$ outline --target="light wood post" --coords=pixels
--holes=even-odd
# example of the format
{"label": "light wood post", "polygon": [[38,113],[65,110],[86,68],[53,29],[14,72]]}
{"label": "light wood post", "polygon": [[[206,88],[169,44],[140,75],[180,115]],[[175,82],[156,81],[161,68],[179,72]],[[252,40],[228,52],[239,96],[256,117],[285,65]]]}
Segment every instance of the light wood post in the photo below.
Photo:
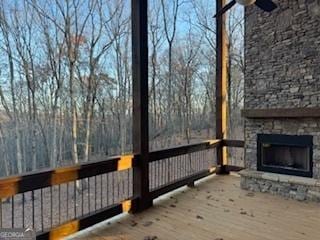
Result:
{"label": "light wood post", "polygon": [[[216,139],[226,139],[227,135],[227,112],[228,104],[227,100],[228,84],[228,54],[227,41],[226,22],[226,18],[225,14],[216,17]],[[217,149],[217,158],[218,170],[217,172],[222,174],[227,173],[226,167],[227,163],[227,154],[226,147],[222,146]],[[226,0],[216,0],[216,7],[217,11],[220,9],[226,4]]]}

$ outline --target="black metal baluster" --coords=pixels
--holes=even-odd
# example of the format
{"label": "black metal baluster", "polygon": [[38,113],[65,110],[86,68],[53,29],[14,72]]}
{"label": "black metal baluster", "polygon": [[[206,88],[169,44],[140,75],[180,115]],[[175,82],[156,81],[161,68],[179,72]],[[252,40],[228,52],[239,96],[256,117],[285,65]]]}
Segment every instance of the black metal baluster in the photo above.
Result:
{"label": "black metal baluster", "polygon": [[158,181],[157,188],[161,186],[161,182],[162,170],[162,160],[161,160],[157,162],[159,167],[159,168],[158,172],[159,171],[157,179],[158,179]]}
{"label": "black metal baluster", "polygon": [[126,191],[127,189],[126,194],[126,198],[129,198],[130,196],[130,189],[129,191],[130,185],[130,169],[128,169],[126,173],[127,177],[126,186],[127,187]]}
{"label": "black metal baluster", "polygon": [[177,160],[177,172],[176,175],[177,173],[176,178],[178,181],[180,179],[181,167],[180,168],[181,162],[181,157],[177,157],[176,162]]}
{"label": "black metal baluster", "polygon": [[184,157],[184,160],[186,168],[184,177],[188,177],[189,175],[190,170],[191,168],[189,162],[190,164],[190,154],[186,154]]}
{"label": "black metal baluster", "polygon": [[43,209],[43,189],[41,189],[40,192],[40,201],[41,215],[40,213],[41,217],[41,228],[42,232],[44,228],[44,224],[43,220],[44,222],[44,218],[43,214],[44,216]]}
{"label": "black metal baluster", "polygon": [[162,160],[161,160],[159,161],[158,162],[159,170],[158,179],[158,183],[157,187],[160,187],[161,186],[161,182],[162,168]]}
{"label": "black metal baluster", "polygon": [[117,201],[118,203],[120,199],[120,195],[121,189],[120,190],[121,187],[121,181],[118,180],[122,178],[120,178],[121,176],[121,172],[118,172],[116,173],[117,177],[117,194],[118,192],[117,197]]}
{"label": "black metal baluster", "polygon": [[112,178],[111,176],[112,184],[111,183],[112,188],[112,204],[116,203],[115,202],[115,190],[114,181],[115,183],[114,178],[114,172],[111,173]]}
{"label": "black metal baluster", "polygon": [[25,218],[25,193],[22,193],[22,227],[25,228],[25,220],[24,222]]}
{"label": "black metal baluster", "polygon": [[123,171],[121,175],[122,175],[121,181],[122,183],[121,196],[121,200],[124,200],[125,198],[125,179],[124,175],[125,177],[125,172]]}
{"label": "black metal baluster", "polygon": [[177,179],[178,171],[178,158],[176,157],[174,162],[175,164],[174,176],[174,180],[175,182],[178,178]]}
{"label": "black metal baluster", "polygon": [[202,153],[202,151],[199,151],[197,155],[198,155],[197,168],[197,172],[201,171],[201,161],[202,157],[201,159]]}
{"label": "black metal baluster", "polygon": [[53,222],[53,186],[51,186],[50,189],[50,225],[51,229],[54,223]]}
{"label": "black metal baluster", "polygon": [[188,154],[188,160],[190,164],[189,163],[190,168],[188,174],[188,176],[193,174],[194,170],[193,161],[193,154],[191,153],[192,154]]}
{"label": "black metal baluster", "polygon": [[157,180],[157,169],[156,162],[151,163],[153,164],[154,168],[153,169],[154,181],[151,189],[155,189]]}
{"label": "black metal baluster", "polygon": [[88,178],[88,213],[90,213],[90,178]]}
{"label": "black metal baluster", "polygon": [[100,208],[103,208],[103,175],[100,175]]}
{"label": "black metal baluster", "polygon": [[106,194],[107,200],[107,206],[109,206],[109,178],[110,174],[107,174],[106,178],[107,177],[106,179],[107,183],[106,181],[107,185],[107,190]]}
{"label": "black metal baluster", "polygon": [[182,174],[181,178],[185,177],[186,176],[187,168],[186,162],[187,163],[186,161],[187,155],[182,155],[181,158],[181,164]]}
{"label": "black metal baluster", "polygon": [[150,178],[149,185],[149,189],[151,188],[152,190],[154,183],[154,165],[153,163],[149,163],[149,180]]}
{"label": "black metal baluster", "polygon": [[131,190],[130,192],[131,185],[131,181],[132,183],[131,178],[131,173],[130,175],[131,170],[128,170],[127,174],[128,172],[128,183],[127,181],[128,186],[127,184],[128,190],[128,198],[131,197]]}
{"label": "black metal baluster", "polygon": [[158,172],[158,169],[157,162],[152,163],[154,164],[154,175],[155,175],[153,188],[151,189],[155,189],[157,185],[157,181],[158,175],[157,176]]}
{"label": "black metal baluster", "polygon": [[1,229],[3,225],[2,220],[2,200],[0,197],[0,227]]}
{"label": "black metal baluster", "polygon": [[161,175],[161,179],[160,177],[161,181],[161,186],[164,185],[166,176],[165,175],[165,165],[166,159],[162,159],[164,160],[161,160],[162,164],[162,168],[161,171],[162,169]]}
{"label": "black metal baluster", "polygon": [[77,181],[72,182],[74,183],[74,192],[73,190],[74,198],[74,218],[78,217],[77,216],[76,211],[77,195],[76,193],[77,191],[77,183],[76,185]]}
{"label": "black metal baluster", "polygon": [[122,172],[118,172],[118,179],[117,177],[118,181],[118,197],[117,202],[121,201],[122,199],[122,188],[123,180],[122,176],[123,174],[123,170]]}
{"label": "black metal baluster", "polygon": [[162,168],[161,170],[162,166],[162,161],[160,160],[161,161],[157,161],[158,165],[158,174],[157,179],[158,183],[157,184],[157,189],[161,184],[160,180],[161,178],[161,174]]}
{"label": "black metal baluster", "polygon": [[58,205],[58,213],[59,221],[58,221],[60,225],[61,223],[61,185],[58,185],[58,199],[59,197],[58,203],[59,207]]}
{"label": "black metal baluster", "polygon": [[169,170],[170,166],[169,163],[170,165],[170,160],[168,157],[166,160],[166,180],[165,184],[167,184],[169,182],[170,176],[170,171],[169,173],[170,169]]}
{"label": "black metal baluster", "polygon": [[153,162],[154,170],[153,172],[154,176],[154,182],[152,188],[153,189],[155,189],[157,185],[157,173],[158,169],[157,166],[157,162]]}
{"label": "black metal baluster", "polygon": [[187,154],[186,159],[187,164],[188,166],[188,170],[186,174],[186,176],[187,178],[190,174],[191,176],[192,170],[192,163],[191,154]]}
{"label": "black metal baluster", "polygon": [[184,175],[186,167],[185,163],[185,159],[186,155],[181,155],[183,156],[179,156],[180,160],[180,170],[181,168],[180,174],[180,178],[183,178],[185,174]]}
{"label": "black metal baluster", "polygon": [[158,161],[156,162],[158,166],[157,165],[158,169],[157,179],[157,183],[156,187],[159,187],[160,186],[160,182],[161,170],[161,161]]}
{"label": "black metal baluster", "polygon": [[161,185],[161,181],[162,167],[162,160],[160,160],[159,162],[158,160],[158,165],[159,169],[158,172],[159,170],[158,176],[157,179],[158,177],[158,182],[157,187],[160,187]]}
{"label": "black metal baluster", "polygon": [[206,153],[206,151],[203,151],[202,154],[202,166],[201,164],[202,169],[205,169]]}
{"label": "black metal baluster", "polygon": [[83,189],[84,191],[84,186],[83,181],[85,180],[81,179],[81,216],[83,216],[84,212],[84,192]]}
{"label": "black metal baluster", "polygon": [[170,158],[170,163],[169,168],[170,176],[169,183],[173,182],[174,176],[174,170],[175,166],[174,165],[175,161],[175,157],[171,157],[173,158]]}
{"label": "black metal baluster", "polygon": [[164,184],[166,180],[166,159],[163,159],[162,161],[163,167],[161,177],[161,182],[162,180],[161,185],[165,185]]}
{"label": "black metal baluster", "polygon": [[182,161],[182,157],[180,155],[178,158],[178,178],[181,179],[181,175],[182,171],[181,166],[182,162],[180,161]]}
{"label": "black metal baluster", "polygon": [[181,179],[182,175],[182,170],[183,172],[182,168],[183,162],[182,161],[184,156],[182,155],[177,157],[178,159],[178,170],[179,168],[178,173],[178,178]]}
{"label": "black metal baluster", "polygon": [[199,159],[199,152],[194,152],[196,153],[192,155],[194,155],[194,159],[192,156],[191,160],[192,158],[192,162],[194,162],[194,172],[193,170],[194,173],[198,172],[199,165],[198,167]]}
{"label": "black metal baluster", "polygon": [[193,174],[197,172],[197,166],[198,156],[198,152],[194,152],[196,153],[190,154],[190,159],[191,165],[190,163],[191,167],[191,174]]}
{"label": "black metal baluster", "polygon": [[66,212],[67,216],[66,214],[67,220],[69,220],[69,183],[67,183],[66,190],[66,194],[67,200],[66,202],[67,208]]}
{"label": "black metal baluster", "polygon": [[191,167],[191,174],[194,174],[197,170],[198,153],[199,152],[193,152],[195,153],[190,154],[190,161],[191,165],[190,163]]}
{"label": "black metal baluster", "polygon": [[168,174],[166,173],[168,173],[167,164],[168,166],[167,162],[168,164],[168,159],[165,159],[164,162],[164,173],[163,184],[165,185],[167,181]]}
{"label": "black metal baluster", "polygon": [[172,174],[171,181],[172,183],[176,178],[176,171],[175,173],[176,169],[176,157],[172,157],[174,158],[171,158],[172,165],[172,169],[170,170]]}
{"label": "black metal baluster", "polygon": [[34,230],[35,228],[35,209],[34,200],[35,202],[34,189],[32,192],[32,226]]}
{"label": "black metal baluster", "polygon": [[95,202],[94,203],[94,211],[98,210],[97,209],[97,183],[96,176],[94,176],[94,186],[95,184],[94,198]]}
{"label": "black metal baluster", "polygon": [[12,202],[11,207],[11,213],[12,219],[11,224],[12,222],[12,227],[13,229],[15,224],[14,217],[14,196],[12,196],[11,199],[11,204]]}

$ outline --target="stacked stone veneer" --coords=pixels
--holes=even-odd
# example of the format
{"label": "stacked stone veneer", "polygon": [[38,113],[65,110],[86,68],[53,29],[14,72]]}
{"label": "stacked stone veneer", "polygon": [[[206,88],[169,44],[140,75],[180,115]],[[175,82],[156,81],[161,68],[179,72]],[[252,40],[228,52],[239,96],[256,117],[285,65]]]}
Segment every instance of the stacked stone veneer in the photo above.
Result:
{"label": "stacked stone veneer", "polygon": [[311,178],[307,178],[285,175],[271,173],[267,173],[249,170],[244,170],[240,172],[241,176],[241,188],[252,191],[268,192],[276,195],[280,195],[284,197],[299,200],[299,201],[308,200],[320,202],[320,180],[315,179]]}
{"label": "stacked stone veneer", "polygon": [[[278,9],[271,13],[264,12],[254,6],[247,7],[245,14],[246,18],[245,27],[245,59],[246,63],[245,78],[245,109],[254,109],[291,108],[320,107],[320,0],[273,0],[278,4]],[[257,171],[257,133],[274,134],[313,135],[313,179],[320,179],[320,118],[267,119],[245,119],[245,165],[248,170]],[[242,187],[262,191],[261,183],[266,182],[272,184],[276,182],[260,178],[254,184],[254,181],[245,181],[245,179],[255,179],[247,176],[243,176]],[[294,191],[298,192],[298,184],[290,190],[292,197]],[[268,191],[281,193],[282,190],[273,191],[271,186]],[[275,183],[279,186],[279,180]],[[283,182],[283,186],[288,185]]]}
{"label": "stacked stone veneer", "polygon": [[266,13],[254,6],[246,8],[245,39],[245,59],[246,63],[245,78],[245,108],[265,108],[320,107],[320,31],[320,0],[273,0],[278,4],[279,8],[271,13]]}

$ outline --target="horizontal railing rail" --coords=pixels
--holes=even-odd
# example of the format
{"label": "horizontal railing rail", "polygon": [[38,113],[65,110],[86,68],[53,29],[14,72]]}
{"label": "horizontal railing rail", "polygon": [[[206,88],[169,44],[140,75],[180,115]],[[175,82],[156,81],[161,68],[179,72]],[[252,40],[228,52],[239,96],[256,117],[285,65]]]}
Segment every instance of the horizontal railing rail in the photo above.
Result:
{"label": "horizontal railing rail", "polygon": [[212,168],[207,170],[203,170],[199,172],[173,182],[171,182],[154,190],[153,190],[150,192],[152,200],[153,199],[157,198],[160,196],[167,193],[184,186],[192,184],[193,182],[210,175],[215,173],[217,168],[213,167]]}
{"label": "horizontal railing rail", "polygon": [[242,140],[231,140],[226,139],[222,140],[222,145],[228,147],[232,147],[243,148],[244,146],[244,141]]}
{"label": "horizontal railing rail", "polygon": [[[60,168],[43,170],[15,176],[0,178],[0,227],[4,227],[3,220],[11,219],[11,227],[34,227],[37,232],[37,239],[57,239],[71,234],[119,214],[130,211],[131,205],[139,196],[133,196],[133,179],[131,170],[138,165],[139,155],[117,156],[98,161]],[[151,200],[185,185],[192,185],[193,182],[216,172],[217,167],[214,161],[214,150],[218,147],[244,147],[243,141],[229,140],[210,140],[199,143],[191,144],[149,152],[149,166],[153,166],[154,170],[153,175],[162,181],[149,190],[149,196]],[[35,225],[37,204],[39,206],[37,211],[41,219],[39,224]],[[53,224],[54,211],[59,211],[58,220]],[[242,167],[232,166],[227,166],[227,170],[240,170]],[[64,210],[67,216],[61,220],[60,216]],[[169,172],[172,176],[163,175],[160,168],[165,172]],[[33,209],[27,218],[26,209]],[[63,210],[59,204],[63,203],[67,205]],[[51,223],[45,226],[46,221]],[[50,196],[45,196],[47,191]],[[120,174],[117,178],[114,174]],[[22,202],[21,206],[16,203]],[[16,220],[19,215],[20,221]],[[72,208],[73,213],[69,214]],[[32,226],[28,225],[31,221]],[[186,165],[190,165],[188,169]]]}
{"label": "horizontal railing rail", "polygon": [[203,150],[215,148],[222,145],[222,140],[210,140],[199,143],[193,144],[189,144],[181,146],[170,148],[160,150],[156,151],[150,152],[149,157],[149,162],[160,160],[171,157],[179,156],[180,155],[187,154]]}
{"label": "horizontal railing rail", "polygon": [[67,167],[62,167],[53,169],[43,170],[28,173],[9,177],[0,178],[0,198],[7,198],[16,195],[16,194],[48,187],[70,182],[107,173],[128,169],[134,166],[136,161],[133,155],[125,155],[123,156],[118,156],[107,158],[106,160],[102,160],[91,162],[79,164]]}

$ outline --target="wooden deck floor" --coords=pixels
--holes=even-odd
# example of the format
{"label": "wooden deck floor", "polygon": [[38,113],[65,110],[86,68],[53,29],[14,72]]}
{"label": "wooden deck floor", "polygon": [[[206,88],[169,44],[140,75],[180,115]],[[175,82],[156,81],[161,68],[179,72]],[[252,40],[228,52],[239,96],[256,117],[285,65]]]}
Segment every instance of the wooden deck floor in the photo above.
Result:
{"label": "wooden deck floor", "polygon": [[77,239],[132,240],[201,240],[301,240],[320,239],[320,204],[308,202],[299,202],[263,193],[252,193],[239,189],[240,177],[232,176],[214,176],[198,184],[193,189],[183,188],[167,199],[161,199],[156,202],[154,207],[142,213],[134,215],[127,215],[111,221],[100,224],[72,238]]}

